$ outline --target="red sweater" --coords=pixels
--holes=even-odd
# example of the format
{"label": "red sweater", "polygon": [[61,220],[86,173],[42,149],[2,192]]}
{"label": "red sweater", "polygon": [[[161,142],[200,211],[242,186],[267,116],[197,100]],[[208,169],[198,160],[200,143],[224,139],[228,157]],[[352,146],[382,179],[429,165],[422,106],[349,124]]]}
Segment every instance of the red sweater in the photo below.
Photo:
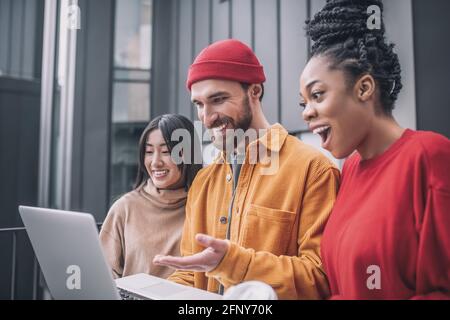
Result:
{"label": "red sweater", "polygon": [[436,133],[407,130],[386,152],[370,160],[362,160],[357,152],[345,162],[342,177],[342,182],[336,203],[324,232],[321,251],[325,269],[329,279],[332,294],[334,299],[450,299],[450,140]]}

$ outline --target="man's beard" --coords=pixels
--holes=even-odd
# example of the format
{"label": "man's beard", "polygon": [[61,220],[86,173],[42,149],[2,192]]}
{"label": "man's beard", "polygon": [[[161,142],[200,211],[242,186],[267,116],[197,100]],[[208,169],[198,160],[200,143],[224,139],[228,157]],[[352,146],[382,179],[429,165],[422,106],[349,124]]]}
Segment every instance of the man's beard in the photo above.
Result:
{"label": "man's beard", "polygon": [[253,115],[251,109],[248,96],[243,99],[242,106],[242,116],[238,118],[236,122],[232,118],[228,117],[221,117],[214,123],[212,127],[215,128],[220,126],[226,123],[231,125],[232,128],[226,130],[225,136],[217,137],[213,135],[213,143],[216,148],[227,153],[227,152],[235,150],[244,137],[245,132],[250,128],[251,123],[253,119]]}

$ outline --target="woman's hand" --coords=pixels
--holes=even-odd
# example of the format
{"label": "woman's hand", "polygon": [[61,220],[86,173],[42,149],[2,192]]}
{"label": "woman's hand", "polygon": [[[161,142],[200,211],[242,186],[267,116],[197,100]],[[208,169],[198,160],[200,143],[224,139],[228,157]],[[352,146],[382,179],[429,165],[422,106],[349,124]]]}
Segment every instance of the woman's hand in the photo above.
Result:
{"label": "woman's hand", "polygon": [[182,270],[201,272],[209,272],[216,268],[227,252],[229,245],[227,241],[219,239],[203,234],[196,234],[196,241],[206,249],[199,253],[189,256],[182,257],[164,256],[158,255],[153,258],[153,263],[157,265],[162,265]]}

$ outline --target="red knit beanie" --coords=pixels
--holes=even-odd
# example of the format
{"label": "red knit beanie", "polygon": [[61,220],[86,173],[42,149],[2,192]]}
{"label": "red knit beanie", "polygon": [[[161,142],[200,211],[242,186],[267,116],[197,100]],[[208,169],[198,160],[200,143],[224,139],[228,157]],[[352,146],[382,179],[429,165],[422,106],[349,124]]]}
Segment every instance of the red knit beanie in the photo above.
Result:
{"label": "red knit beanie", "polygon": [[192,85],[196,82],[209,79],[218,79],[229,80],[251,84],[258,84],[262,83],[266,80],[262,66],[253,52],[247,45],[237,40],[230,39],[216,42],[202,50],[189,69],[186,85],[189,91]]}

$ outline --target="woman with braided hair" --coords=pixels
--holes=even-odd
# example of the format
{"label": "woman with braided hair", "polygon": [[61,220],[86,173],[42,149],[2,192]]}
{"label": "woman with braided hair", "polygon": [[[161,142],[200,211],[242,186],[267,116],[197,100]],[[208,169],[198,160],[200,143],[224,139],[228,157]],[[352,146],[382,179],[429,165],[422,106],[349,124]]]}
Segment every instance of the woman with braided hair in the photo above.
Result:
{"label": "woman with braided hair", "polygon": [[377,29],[370,30],[367,25],[369,5],[377,5],[382,13],[383,5],[380,0],[328,0],[323,9],[307,22],[306,31],[313,41],[312,56],[301,75],[300,86],[303,115],[311,130],[322,137],[322,147],[328,150],[337,158],[347,158],[343,169],[341,186],[338,197],[324,233],[321,249],[324,266],[328,276],[332,297],[338,299],[450,299],[450,140],[438,134],[401,128],[391,114],[402,86],[399,59],[393,50],[394,46],[386,42],[384,23]]}

